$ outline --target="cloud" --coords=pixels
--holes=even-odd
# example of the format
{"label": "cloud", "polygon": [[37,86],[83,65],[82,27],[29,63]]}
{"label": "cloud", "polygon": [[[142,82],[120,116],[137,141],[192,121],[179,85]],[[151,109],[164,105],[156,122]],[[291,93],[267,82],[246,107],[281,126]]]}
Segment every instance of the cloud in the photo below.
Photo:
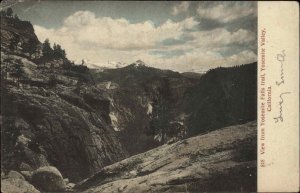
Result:
{"label": "cloud", "polygon": [[231,32],[224,28],[217,28],[212,30],[206,31],[195,31],[189,32],[178,37],[171,39],[165,39],[160,43],[164,45],[169,48],[187,48],[185,49],[192,48],[199,48],[203,49],[216,51],[220,48],[225,46],[238,45],[246,47],[249,45],[256,45],[256,33],[248,30],[243,29],[239,29],[236,31]]}
{"label": "cloud", "polygon": [[163,58],[171,58],[175,56],[180,56],[186,54],[188,52],[192,51],[192,49],[186,50],[178,49],[174,49],[176,50],[158,50],[150,51],[149,54],[152,55],[158,55],[162,57]]}
{"label": "cloud", "polygon": [[180,45],[184,44],[195,39],[196,38],[192,36],[189,34],[185,33],[180,36],[175,38],[171,38],[165,39],[159,43],[164,46]]}
{"label": "cloud", "polygon": [[182,13],[187,12],[190,4],[190,2],[184,1],[179,4],[175,5],[172,9],[172,15],[177,15]]}
{"label": "cloud", "polygon": [[120,62],[129,64],[136,60],[140,59],[150,66],[178,71],[196,71],[207,70],[214,67],[223,66],[229,66],[248,63],[256,61],[256,51],[248,45],[256,45],[256,33],[246,29],[237,29],[233,31],[226,29],[226,26],[217,27],[210,30],[191,30],[200,24],[194,17],[189,17],[176,22],[169,19],[159,25],[155,25],[151,20],[133,23],[124,18],[98,17],[92,12],[88,11],[79,11],[64,19],[63,24],[59,29],[48,29],[38,25],[34,25],[35,31],[40,41],[44,41],[48,37],[52,43],[57,42],[66,50],[68,58],[79,62],[83,59],[96,65],[108,67],[115,67],[115,63]]}
{"label": "cloud", "polygon": [[210,31],[208,31],[192,32],[193,36],[198,38],[196,40],[198,44],[195,46],[205,47],[208,49],[214,47],[218,47],[226,45],[235,44],[237,44],[242,45],[247,44],[255,40],[256,38],[256,34],[248,30],[240,29],[234,32],[230,32],[228,31],[224,28],[218,28]]}
{"label": "cloud", "polygon": [[170,38],[174,36],[181,35],[185,29],[189,29],[198,23],[192,19],[194,18],[188,18],[180,22],[173,22],[172,20],[168,20],[156,28],[151,21],[145,21],[141,23],[137,23],[133,24],[124,18],[114,19],[108,17],[96,18],[94,13],[87,11],[79,11],[65,19],[63,27],[56,29],[46,29],[40,26],[35,26],[36,31],[42,39],[47,37],[54,41],[62,41],[62,44],[70,44],[63,39],[70,41],[71,38],[71,41],[80,45],[85,45],[85,48],[97,46],[108,49],[127,50],[149,49],[154,47],[156,43],[164,39]]}
{"label": "cloud", "polygon": [[215,20],[222,23],[227,23],[246,16],[255,15],[256,13],[256,9],[255,2],[218,2],[209,7],[207,7],[202,4],[200,4],[197,10],[197,12],[200,17],[201,18]]}

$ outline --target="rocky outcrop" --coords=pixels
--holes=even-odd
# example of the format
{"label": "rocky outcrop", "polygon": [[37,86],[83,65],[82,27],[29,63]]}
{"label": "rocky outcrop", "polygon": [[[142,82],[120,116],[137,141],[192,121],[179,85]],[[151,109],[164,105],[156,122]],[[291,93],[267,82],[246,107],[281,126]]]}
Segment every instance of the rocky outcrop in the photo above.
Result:
{"label": "rocky outcrop", "polygon": [[14,171],[12,171],[6,176],[1,176],[1,192],[4,193],[41,193],[35,187],[25,180],[23,176],[20,174]]}
{"label": "rocky outcrop", "polygon": [[231,192],[256,191],[256,122],[251,122],[246,124],[227,127],[202,135],[182,140],[170,145],[164,145],[141,154],[129,158],[104,168],[93,176],[77,185],[76,189],[85,193],[106,192],[114,193],[115,192],[137,192],[141,193],[148,192],[212,192],[229,191]]}
{"label": "rocky outcrop", "polygon": [[14,54],[23,55],[21,56],[31,57],[32,52],[29,50],[34,50],[35,54],[34,53],[34,58],[38,58],[41,54],[41,44],[38,39],[34,32],[34,31],[33,27],[31,23],[27,21],[23,21],[16,19],[4,17],[1,17],[1,49],[2,51],[6,51],[7,53],[14,52]]}

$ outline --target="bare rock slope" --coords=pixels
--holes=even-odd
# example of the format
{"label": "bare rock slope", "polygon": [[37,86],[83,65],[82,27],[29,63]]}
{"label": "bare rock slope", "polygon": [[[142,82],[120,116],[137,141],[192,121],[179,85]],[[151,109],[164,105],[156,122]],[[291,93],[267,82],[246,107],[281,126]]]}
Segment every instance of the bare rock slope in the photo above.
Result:
{"label": "bare rock slope", "polygon": [[76,189],[85,193],[94,193],[99,192],[103,193],[126,192],[137,192],[141,193],[146,192],[194,192],[217,191],[255,191],[256,187],[256,122],[251,122],[241,125],[231,126],[202,135],[182,140],[170,145],[166,144],[162,146],[149,151],[129,158],[104,168],[98,173],[77,185]]}

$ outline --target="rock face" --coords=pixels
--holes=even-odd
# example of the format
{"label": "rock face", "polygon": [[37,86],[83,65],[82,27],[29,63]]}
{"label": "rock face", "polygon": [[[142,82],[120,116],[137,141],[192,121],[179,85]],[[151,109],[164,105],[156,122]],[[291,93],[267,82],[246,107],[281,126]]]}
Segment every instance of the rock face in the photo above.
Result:
{"label": "rock face", "polygon": [[31,180],[32,184],[40,189],[44,191],[54,192],[59,191],[63,191],[66,189],[66,185],[64,180],[61,174],[55,167],[50,166],[47,166],[40,168],[33,172]]}
{"label": "rock face", "polygon": [[77,185],[76,189],[85,193],[106,192],[129,192],[137,192],[141,193],[148,192],[208,192],[230,191],[231,192],[256,191],[256,122],[251,122],[246,124],[227,127],[202,135],[182,140],[170,145],[164,145],[144,153],[129,158],[104,168],[99,172],[90,178]]}
{"label": "rock face", "polygon": [[256,97],[257,87],[257,80],[256,76],[257,70],[257,65],[253,63],[253,64],[244,65],[230,68],[217,68],[211,70],[201,77],[198,82],[187,90],[184,99],[184,104],[185,112],[189,115],[186,121],[186,124],[189,129],[190,136],[192,136],[226,126],[245,123],[256,119],[257,105]]}
{"label": "rock face", "polygon": [[[10,116],[12,123],[20,119],[29,124],[27,128],[17,128],[15,135],[24,136],[30,140],[27,145],[20,143],[17,147],[16,156],[19,157],[17,165],[22,162],[30,164],[35,169],[40,167],[49,165],[48,162],[55,165],[71,179],[74,180],[87,176],[104,166],[119,160],[125,158],[126,154],[113,131],[110,127],[108,121],[83,101],[75,101],[81,99],[72,90],[72,86],[70,89],[62,88],[55,91],[50,90],[39,87],[24,87],[21,89],[11,89],[6,97],[13,99],[12,104],[7,101],[7,105],[13,105],[19,112]],[[97,104],[99,109],[106,102],[99,94],[98,99],[101,103]],[[4,119],[4,123],[7,128],[10,120]]]}

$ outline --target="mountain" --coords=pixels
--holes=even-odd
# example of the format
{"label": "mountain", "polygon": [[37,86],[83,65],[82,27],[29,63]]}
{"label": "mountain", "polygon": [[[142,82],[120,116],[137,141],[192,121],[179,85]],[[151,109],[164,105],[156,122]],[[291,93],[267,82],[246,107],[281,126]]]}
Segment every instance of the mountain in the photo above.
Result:
{"label": "mountain", "polygon": [[[122,68],[94,70],[82,65],[75,65],[66,58],[46,58],[42,51],[43,44],[38,41],[32,26],[29,22],[4,17],[1,22],[1,101],[2,133],[1,148],[2,162],[1,167],[5,174],[12,170],[19,171],[33,171],[44,166],[54,166],[61,172],[63,177],[77,183],[94,175],[98,176],[87,181],[97,181],[104,168],[118,167],[112,170],[113,178],[123,180],[125,174],[117,170],[124,163],[133,167],[146,166],[152,154],[161,162],[155,170],[160,171],[159,167],[163,167],[163,152],[170,152],[170,156],[179,162],[179,158],[174,158],[177,149],[186,160],[188,155],[183,155],[185,151],[180,144],[189,142],[189,154],[198,151],[197,146],[202,146],[202,139],[207,141],[212,140],[211,134],[215,131],[218,136],[228,136],[221,129],[226,126],[243,124],[256,120],[256,63],[243,65],[237,67],[213,69],[204,74],[181,73],[150,67],[140,60]],[[236,147],[240,136],[255,131],[253,124],[242,126],[236,126],[233,130],[238,133],[232,136],[224,150],[228,148]],[[214,152],[218,150],[218,144],[212,144],[214,149],[195,156],[195,160],[190,163],[194,166],[198,166],[198,157],[202,159],[207,155],[210,163],[214,157]],[[252,152],[257,147],[246,145],[245,155]],[[223,163],[235,167],[234,161]],[[135,157],[139,157],[143,160],[134,163]],[[158,174],[153,171],[145,171],[142,176],[148,172]],[[87,191],[91,191],[89,186],[85,186]],[[191,172],[191,176],[200,176]],[[152,181],[151,177],[144,180]],[[173,169],[180,169],[172,165]],[[250,163],[254,163],[253,157]]]}
{"label": "mountain", "polygon": [[[108,69],[93,75],[95,82],[106,82],[111,84],[114,89],[110,89],[114,103],[117,108],[112,108],[120,123],[116,123],[120,129],[120,135],[124,142],[127,149],[131,155],[135,154],[164,143],[169,142],[203,133],[230,125],[245,123],[256,119],[256,63],[244,65],[237,67],[213,69],[205,74],[189,76],[168,70],[162,70],[142,65],[137,65],[134,63],[123,68],[115,69]],[[127,140],[129,131],[136,140],[133,144],[127,144],[132,142]],[[125,116],[129,114],[134,116]]]}
{"label": "mountain", "polygon": [[[118,128],[118,133],[122,142],[125,146],[128,152],[132,155],[143,152],[166,142],[186,137],[186,129],[182,122],[182,101],[185,90],[194,84],[196,80],[183,77],[179,73],[168,70],[162,70],[134,63],[125,67],[116,69],[109,69],[93,74],[93,78],[99,88],[103,88],[105,92],[110,94],[110,99],[112,104],[111,109],[111,113],[114,118],[114,126]],[[129,136],[134,138],[135,141],[128,140]]]}

